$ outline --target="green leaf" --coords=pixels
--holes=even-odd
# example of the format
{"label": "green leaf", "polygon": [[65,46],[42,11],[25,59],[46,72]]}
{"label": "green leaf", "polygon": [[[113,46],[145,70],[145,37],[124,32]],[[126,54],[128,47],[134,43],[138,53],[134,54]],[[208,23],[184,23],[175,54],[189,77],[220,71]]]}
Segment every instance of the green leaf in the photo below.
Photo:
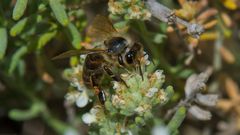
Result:
{"label": "green leaf", "polygon": [[26,64],[24,60],[20,60],[18,65],[17,68],[19,74],[22,78],[24,76],[26,67]]}
{"label": "green leaf", "polygon": [[162,43],[164,38],[166,38],[166,35],[162,34],[156,34],[156,36],[155,36],[153,41],[158,44]]}
{"label": "green leaf", "polygon": [[168,86],[165,90],[165,91],[167,95],[167,97],[166,95],[167,99],[163,104],[165,104],[169,102],[169,101],[173,96],[174,95],[174,91],[172,86]]}
{"label": "green leaf", "polygon": [[10,75],[11,74],[12,74],[16,67],[19,62],[20,58],[25,54],[26,54],[28,49],[27,48],[26,46],[22,46],[21,48],[17,50],[17,51],[13,56],[11,60],[10,67],[8,71]]}
{"label": "green leaf", "polygon": [[194,71],[190,69],[185,69],[180,72],[178,73],[177,74],[178,77],[186,79],[188,77],[192,74],[194,73]]}
{"label": "green leaf", "polygon": [[182,106],[183,107],[179,107],[178,109],[171,120],[170,121],[167,126],[169,130],[170,134],[175,133],[178,129],[181,124],[185,118],[186,114],[186,110],[187,112],[186,108]]}
{"label": "green leaf", "polygon": [[7,45],[7,40],[8,36],[7,38],[7,32],[6,28],[0,28],[0,60],[3,59],[4,56],[6,51]]}
{"label": "green leaf", "polygon": [[118,22],[114,24],[114,28],[119,29],[121,29],[127,26],[128,22],[129,21],[121,21],[119,22]]}
{"label": "green leaf", "polygon": [[17,0],[17,1],[13,10],[12,18],[15,20],[17,20],[21,18],[22,17],[27,6],[28,0]]}
{"label": "green leaf", "polygon": [[54,39],[54,37],[57,33],[57,31],[52,31],[45,33],[39,37],[37,47],[37,49],[40,49],[46,45],[48,41],[49,42],[53,37]]}
{"label": "green leaf", "polygon": [[28,18],[23,18],[25,19],[22,19],[15,24],[10,30],[10,35],[14,37],[22,32],[25,27],[27,23]]}
{"label": "green leaf", "polygon": [[75,56],[70,58],[70,63],[71,67],[73,67],[77,66],[78,63],[79,65],[78,57]]}
{"label": "green leaf", "polygon": [[159,27],[162,32],[165,33],[167,32],[167,27],[168,27],[167,23],[160,23]]}
{"label": "green leaf", "polygon": [[69,23],[68,27],[66,28],[68,28],[69,36],[67,37],[69,37],[74,48],[79,49],[81,48],[81,43],[80,45],[81,40],[81,36],[78,30],[74,24],[70,23]]}
{"label": "green leaf", "polygon": [[68,17],[63,6],[60,2],[59,0],[49,0],[49,4],[57,20],[61,25],[66,26],[68,25],[69,21]]}
{"label": "green leaf", "polygon": [[24,110],[14,109],[10,110],[10,112],[8,114],[9,117],[14,120],[20,121],[24,120],[28,120],[38,116],[38,115],[41,111],[42,109],[43,111],[44,107],[42,104],[38,103],[34,103],[28,110]]}

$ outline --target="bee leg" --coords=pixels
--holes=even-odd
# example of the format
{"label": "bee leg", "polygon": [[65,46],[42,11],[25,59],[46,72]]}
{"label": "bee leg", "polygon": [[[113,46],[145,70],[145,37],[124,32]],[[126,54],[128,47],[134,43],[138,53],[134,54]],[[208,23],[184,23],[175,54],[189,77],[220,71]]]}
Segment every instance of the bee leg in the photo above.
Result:
{"label": "bee leg", "polygon": [[129,73],[131,72],[125,67],[126,65],[125,66],[124,61],[122,55],[119,54],[118,56],[118,60],[119,66],[120,67]]}
{"label": "bee leg", "polygon": [[137,66],[139,70],[140,76],[142,77],[142,81],[144,81],[143,73],[141,68],[141,64],[139,60],[137,60]]}
{"label": "bee leg", "polygon": [[95,91],[95,94],[98,95],[98,98],[101,104],[104,105],[104,104],[106,100],[106,95],[104,91],[100,89],[100,88],[93,74],[92,76],[90,76],[91,83]]}
{"label": "bee leg", "polygon": [[102,90],[101,89],[98,93],[98,97],[101,104],[104,105],[106,100],[106,95],[104,91]]}
{"label": "bee leg", "polygon": [[114,80],[118,82],[122,82],[128,89],[129,87],[123,79],[118,75],[114,74],[108,66],[104,65],[103,68],[106,73]]}

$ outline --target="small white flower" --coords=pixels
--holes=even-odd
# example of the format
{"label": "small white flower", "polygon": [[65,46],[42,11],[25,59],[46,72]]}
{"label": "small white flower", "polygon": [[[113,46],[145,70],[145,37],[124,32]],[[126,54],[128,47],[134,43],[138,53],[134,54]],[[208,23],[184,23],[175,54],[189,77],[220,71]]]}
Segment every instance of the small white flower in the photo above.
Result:
{"label": "small white flower", "polygon": [[70,85],[77,88],[78,91],[82,91],[81,92],[86,90],[87,88],[82,84],[80,82],[77,78],[72,78]]}
{"label": "small white flower", "polygon": [[76,101],[76,105],[81,108],[86,106],[88,102],[89,98],[87,92],[85,91],[83,91],[78,97]]}
{"label": "small white flower", "polygon": [[82,67],[83,69],[82,65],[78,65],[75,67],[73,67],[73,73],[76,74],[78,74],[81,70],[82,72]]}
{"label": "small white flower", "polygon": [[143,12],[144,16],[143,14],[143,20],[150,20],[150,18],[152,15],[148,10],[144,10]]}
{"label": "small white flower", "polygon": [[165,102],[167,100],[167,96],[166,93],[162,90],[160,90],[159,93],[159,97],[161,102]]}
{"label": "small white flower", "polygon": [[85,59],[87,55],[80,55],[80,59],[84,59],[83,60]]}
{"label": "small white flower", "polygon": [[145,112],[151,108],[152,107],[148,104],[143,104],[145,105],[141,105],[134,110],[136,112],[140,114],[144,113]]}
{"label": "small white flower", "polygon": [[151,62],[148,60],[146,62],[145,60],[145,65],[150,65]]}
{"label": "small white flower", "polygon": [[71,92],[70,92],[66,94],[65,99],[68,101],[66,102],[73,103],[75,102],[77,106],[81,108],[86,106],[88,102],[89,98],[87,92],[85,91],[82,92],[77,91]]}
{"label": "small white flower", "polygon": [[149,59],[149,55],[145,52],[144,59],[147,60]]}
{"label": "small white flower", "polygon": [[137,107],[134,111],[139,112],[137,113],[142,113],[146,110],[141,106]]}
{"label": "small white flower", "polygon": [[117,95],[113,95],[112,98],[112,104],[116,106],[122,105],[126,104],[124,103],[126,102]]}
{"label": "small white flower", "polygon": [[120,88],[120,86],[119,82],[113,81],[113,89],[115,89],[115,90]]}
{"label": "small white flower", "polygon": [[163,71],[161,70],[156,70],[154,74],[155,74],[158,80],[163,79],[166,77],[163,75]]}
{"label": "small white flower", "polygon": [[96,122],[97,120],[96,121],[96,116],[94,114],[88,113],[84,113],[86,114],[83,114],[82,118],[83,122],[90,125],[92,123]]}
{"label": "small white flower", "polygon": [[146,94],[146,96],[150,98],[150,97],[154,97],[153,96],[158,90],[158,88],[152,87],[154,88],[150,88]]}
{"label": "small white flower", "polygon": [[147,55],[145,51],[144,57],[145,65],[149,65],[150,63],[149,56],[148,53]]}
{"label": "small white flower", "polygon": [[160,126],[155,126],[152,130],[151,135],[169,135],[169,132],[167,128],[163,126],[159,125]]}
{"label": "small white flower", "polygon": [[80,95],[81,93],[77,91],[73,91],[75,92],[70,92],[65,95],[65,100],[66,98],[67,102],[72,103],[74,103]]}
{"label": "small white flower", "polygon": [[91,109],[90,112],[91,114],[96,115],[99,111],[99,109],[95,107]]}
{"label": "small white flower", "polygon": [[76,78],[72,78],[70,84],[70,85],[74,87],[78,87],[79,83],[78,85],[78,79]]}
{"label": "small white flower", "polygon": [[129,129],[128,131],[128,135],[133,135],[133,134]]}
{"label": "small white flower", "polygon": [[89,113],[85,113],[82,117],[83,122],[87,124],[89,124],[93,123],[97,121],[97,117],[96,117],[98,112],[99,112],[98,108],[95,107],[91,109]]}
{"label": "small white flower", "polygon": [[77,132],[78,131],[72,128],[68,128],[67,130],[66,128],[66,132],[65,130],[64,135],[79,135],[79,133]]}

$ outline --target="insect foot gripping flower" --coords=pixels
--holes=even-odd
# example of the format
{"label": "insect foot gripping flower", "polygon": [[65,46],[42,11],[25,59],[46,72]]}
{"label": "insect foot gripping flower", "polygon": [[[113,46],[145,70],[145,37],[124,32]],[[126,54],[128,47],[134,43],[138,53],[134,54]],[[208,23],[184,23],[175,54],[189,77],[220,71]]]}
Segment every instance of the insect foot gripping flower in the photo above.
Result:
{"label": "insect foot gripping flower", "polygon": [[[153,111],[154,107],[165,104],[173,93],[173,90],[171,86],[169,86],[165,89],[161,88],[165,80],[165,76],[163,75],[163,71],[158,70],[150,74],[146,72],[144,74],[144,82],[139,74],[126,74],[122,75],[123,80],[127,80],[126,82],[129,87],[127,88],[124,84],[117,82],[113,81],[113,87],[108,91],[114,91],[110,95],[107,90],[106,92],[109,95],[106,102],[105,101],[105,106],[95,105],[89,112],[84,114],[82,117],[83,122],[91,126],[90,130],[98,128],[98,131],[95,130],[89,133],[92,134],[111,135],[118,134],[136,134],[141,131],[140,127],[145,125],[146,121],[153,120]],[[150,129],[149,132],[150,135]]]}

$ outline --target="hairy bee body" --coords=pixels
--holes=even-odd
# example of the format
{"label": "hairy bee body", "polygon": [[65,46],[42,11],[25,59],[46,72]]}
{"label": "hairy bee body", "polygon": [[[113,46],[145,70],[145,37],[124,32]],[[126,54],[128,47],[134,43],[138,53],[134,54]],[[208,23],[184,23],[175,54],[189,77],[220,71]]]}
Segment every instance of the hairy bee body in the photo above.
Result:
{"label": "hairy bee body", "polygon": [[97,39],[101,39],[103,45],[101,48],[97,48],[88,50],[87,49],[79,50],[71,50],[63,53],[53,58],[55,59],[64,58],[83,54],[87,54],[83,67],[83,71],[82,78],[84,83],[86,87],[94,89],[96,94],[100,100],[101,104],[104,104],[106,100],[106,96],[103,89],[101,87],[101,81],[104,73],[108,75],[115,81],[124,83],[128,87],[126,82],[121,78],[119,74],[113,73],[112,71],[114,67],[130,68],[134,68],[134,69],[139,71],[143,80],[143,74],[141,68],[140,60],[143,56],[143,48],[141,44],[137,42],[133,42],[126,37],[122,35],[118,34],[110,20],[105,17],[101,16],[97,16],[93,22],[89,29],[88,35],[91,35],[91,37]]}
{"label": "hairy bee body", "polygon": [[83,72],[82,76],[84,84],[88,87],[90,88],[94,86],[92,85],[98,86],[103,75],[103,71],[104,73],[102,66],[103,66],[104,58],[101,54],[88,54],[86,57],[83,68]]}

